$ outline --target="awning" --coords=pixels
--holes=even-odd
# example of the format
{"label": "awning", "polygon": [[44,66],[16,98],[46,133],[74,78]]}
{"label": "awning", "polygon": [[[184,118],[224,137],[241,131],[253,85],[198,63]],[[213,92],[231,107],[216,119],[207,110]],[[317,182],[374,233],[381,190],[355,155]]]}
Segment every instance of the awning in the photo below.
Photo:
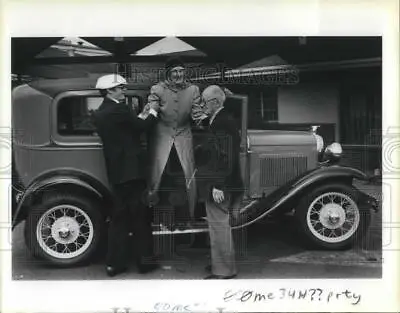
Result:
{"label": "awning", "polygon": [[[267,56],[277,55],[291,64],[298,66],[303,65],[327,62],[335,62],[360,59],[382,58],[382,37],[376,37],[246,37],[242,36],[230,37],[201,36],[199,37],[176,37],[207,56],[193,55],[186,55],[185,60],[188,62],[210,64],[224,63],[232,69],[237,69],[244,65]],[[12,38],[12,72],[16,74],[23,74],[27,66],[43,64],[51,65],[85,63],[128,63],[153,62],[164,62],[170,54],[146,55],[137,55],[136,52],[166,37],[81,37],[85,40],[110,53],[110,56],[98,56],[43,58],[34,58],[43,50],[59,41],[62,37],[43,37],[39,38]]]}

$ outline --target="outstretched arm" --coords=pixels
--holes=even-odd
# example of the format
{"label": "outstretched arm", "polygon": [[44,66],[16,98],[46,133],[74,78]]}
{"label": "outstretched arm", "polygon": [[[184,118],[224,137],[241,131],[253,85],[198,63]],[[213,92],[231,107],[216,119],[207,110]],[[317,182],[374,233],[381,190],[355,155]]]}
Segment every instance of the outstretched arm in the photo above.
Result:
{"label": "outstretched arm", "polygon": [[157,112],[151,112],[147,118],[146,119],[142,119],[137,116],[136,115],[134,111],[127,106],[125,106],[121,105],[114,113],[114,118],[117,119],[118,123],[126,125],[128,125],[134,129],[140,131],[145,131],[151,128],[157,121]]}
{"label": "outstretched arm", "polygon": [[207,117],[205,113],[205,107],[203,102],[202,104],[200,92],[198,86],[195,86],[195,91],[194,89],[192,104],[191,117],[194,123],[199,126]]}
{"label": "outstretched arm", "polygon": [[[161,103],[160,95],[161,89],[160,91],[160,86],[156,85],[155,85],[151,87],[149,97],[148,95],[147,103],[144,107],[142,111],[138,116],[138,117],[142,119],[146,119],[151,112],[151,109],[157,107],[155,108],[159,108]],[[158,111],[158,110],[159,109],[155,110]]]}

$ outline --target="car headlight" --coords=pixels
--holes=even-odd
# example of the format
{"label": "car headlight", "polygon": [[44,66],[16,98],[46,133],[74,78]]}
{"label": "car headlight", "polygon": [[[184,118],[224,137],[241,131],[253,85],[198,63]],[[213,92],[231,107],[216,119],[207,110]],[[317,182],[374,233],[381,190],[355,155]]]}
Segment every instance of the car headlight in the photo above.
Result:
{"label": "car headlight", "polygon": [[325,152],[325,154],[326,158],[330,159],[335,158],[340,158],[343,152],[342,146],[339,143],[335,142],[326,147]]}

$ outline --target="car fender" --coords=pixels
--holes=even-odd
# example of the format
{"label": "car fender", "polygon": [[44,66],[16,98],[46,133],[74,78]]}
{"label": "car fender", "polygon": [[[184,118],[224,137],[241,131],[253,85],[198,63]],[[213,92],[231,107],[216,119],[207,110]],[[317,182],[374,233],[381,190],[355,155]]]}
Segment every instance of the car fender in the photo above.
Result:
{"label": "car fender", "polygon": [[361,180],[368,180],[368,176],[360,170],[354,168],[341,166],[337,165],[331,166],[322,166],[307,172],[291,181],[288,183],[297,189],[302,189],[317,182],[320,182],[324,180],[329,179],[330,181],[334,179],[343,181],[346,180],[351,182],[354,178]]}
{"label": "car fender", "polygon": [[341,182],[350,185],[352,184],[353,179],[365,180],[369,179],[366,174],[354,168],[336,165],[334,166],[322,166],[306,172],[283,185],[267,196],[262,198],[254,199],[240,210],[238,221],[242,221],[232,228],[239,228],[247,226],[271,214],[283,209],[288,209],[287,204],[294,203],[310,188],[328,182]]}
{"label": "car fender", "polygon": [[61,172],[51,173],[47,173],[34,180],[24,191],[16,207],[12,220],[12,228],[14,228],[22,219],[23,212],[30,200],[36,196],[37,194],[50,189],[68,185],[77,187],[93,196],[106,201],[110,201],[111,195],[104,186],[100,186],[100,184],[92,181],[93,179],[86,177],[81,173],[76,173],[73,171],[66,172],[62,171]]}

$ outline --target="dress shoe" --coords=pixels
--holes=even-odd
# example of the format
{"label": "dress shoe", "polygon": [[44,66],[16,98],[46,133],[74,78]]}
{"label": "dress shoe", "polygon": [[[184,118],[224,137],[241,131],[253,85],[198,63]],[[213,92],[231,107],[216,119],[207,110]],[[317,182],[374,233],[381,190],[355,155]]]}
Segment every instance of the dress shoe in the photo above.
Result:
{"label": "dress shoe", "polygon": [[159,265],[155,263],[150,263],[152,264],[146,264],[138,265],[138,272],[141,274],[145,274],[153,271],[159,268]]}
{"label": "dress shoe", "polygon": [[119,274],[123,273],[127,271],[127,269],[126,267],[116,268],[118,267],[107,266],[106,268],[106,272],[107,276],[112,277],[113,277]]}
{"label": "dress shoe", "polygon": [[227,276],[221,275],[217,275],[214,274],[210,275],[204,278],[205,280],[214,279],[231,279],[236,277],[237,276],[236,274]]}

